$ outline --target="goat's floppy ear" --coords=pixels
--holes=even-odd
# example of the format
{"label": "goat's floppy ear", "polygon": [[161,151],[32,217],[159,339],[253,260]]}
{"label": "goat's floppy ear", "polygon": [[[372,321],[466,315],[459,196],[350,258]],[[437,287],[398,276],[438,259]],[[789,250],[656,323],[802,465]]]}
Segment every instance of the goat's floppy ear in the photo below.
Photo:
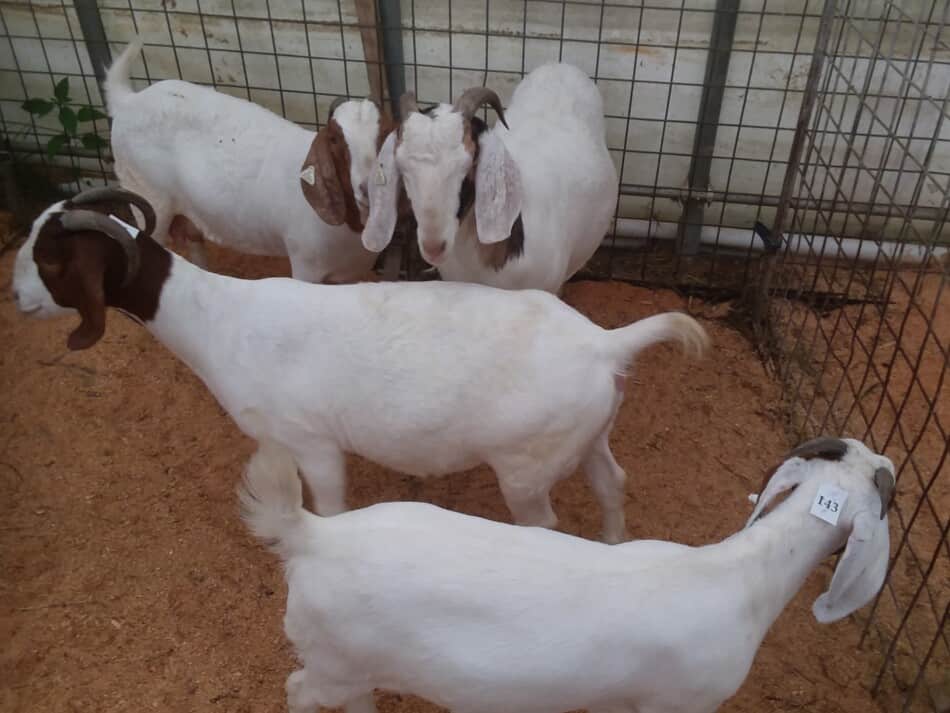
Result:
{"label": "goat's floppy ear", "polygon": [[316,135],[301,169],[300,184],[304,197],[322,220],[330,225],[342,225],[346,219],[346,202],[343,189],[334,159],[331,142],[341,140],[328,124]]}
{"label": "goat's floppy ear", "polygon": [[368,191],[369,197],[369,214],[362,235],[362,242],[366,249],[375,252],[381,252],[391,241],[397,220],[397,209],[400,179],[396,166],[395,153],[397,134],[393,130],[383,143],[377,157],[377,166],[369,181]]}
{"label": "goat's floppy ear", "polygon": [[485,132],[479,139],[479,153],[475,179],[476,196],[475,201],[475,214],[478,239],[482,244],[493,244],[505,240],[510,236],[513,225],[521,211],[522,199],[522,187],[520,173],[517,166],[501,140],[492,132]]}
{"label": "goat's floppy ear", "polygon": [[887,571],[889,559],[889,536],[886,516],[880,520],[877,512],[860,511],[854,518],[851,533],[848,539],[845,551],[836,568],[828,591],[819,596],[813,606],[813,614],[820,623],[832,622],[842,618],[862,607],[872,600],[883,584]]}
{"label": "goat's floppy ear", "polygon": [[759,493],[755,500],[756,505],[745,526],[747,528],[754,523],[769,504],[779,495],[799,485],[805,478],[807,474],[807,469],[802,467],[803,463],[800,459],[791,459],[781,464],[768,479],[763,491]]}
{"label": "goat's floppy ear", "polygon": [[105,273],[105,262],[102,255],[98,255],[92,252],[81,251],[67,269],[69,285],[75,293],[73,300],[81,318],[81,324],[68,336],[67,345],[70,350],[82,350],[94,346],[104,334],[106,322],[104,281]]}

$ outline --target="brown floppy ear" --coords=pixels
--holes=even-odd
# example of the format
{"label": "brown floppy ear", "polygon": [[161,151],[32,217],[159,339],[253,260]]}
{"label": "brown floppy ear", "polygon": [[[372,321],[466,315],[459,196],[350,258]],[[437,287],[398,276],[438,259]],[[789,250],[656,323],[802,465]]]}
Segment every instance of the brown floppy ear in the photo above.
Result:
{"label": "brown floppy ear", "polygon": [[338,176],[331,143],[340,140],[327,124],[317,135],[312,144],[301,169],[300,182],[304,197],[322,220],[330,225],[341,225],[346,217],[346,203],[341,182]]}
{"label": "brown floppy ear", "polygon": [[94,346],[104,334],[106,321],[104,280],[106,267],[104,257],[101,251],[78,251],[74,261],[68,268],[69,276],[68,282],[70,290],[74,293],[72,300],[81,317],[81,324],[68,336],[67,345],[70,350],[82,350]]}

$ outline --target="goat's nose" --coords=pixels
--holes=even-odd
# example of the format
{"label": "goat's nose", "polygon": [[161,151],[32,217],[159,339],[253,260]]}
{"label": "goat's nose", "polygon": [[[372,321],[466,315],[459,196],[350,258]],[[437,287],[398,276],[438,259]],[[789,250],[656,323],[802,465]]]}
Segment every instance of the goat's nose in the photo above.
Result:
{"label": "goat's nose", "polygon": [[423,252],[427,258],[438,259],[442,257],[446,249],[446,241],[436,241],[434,242],[424,242],[422,246]]}

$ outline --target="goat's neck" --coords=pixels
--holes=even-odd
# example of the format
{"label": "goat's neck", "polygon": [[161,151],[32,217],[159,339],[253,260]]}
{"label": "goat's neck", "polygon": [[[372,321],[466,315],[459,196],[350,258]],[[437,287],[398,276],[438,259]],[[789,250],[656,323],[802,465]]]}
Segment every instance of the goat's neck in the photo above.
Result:
{"label": "goat's neck", "polygon": [[203,378],[209,374],[219,351],[226,349],[226,325],[233,323],[233,310],[240,310],[240,301],[226,297],[228,293],[238,291],[243,281],[202,270],[146,237],[139,237],[142,265],[134,283],[114,299],[112,305],[134,316],[158,339]]}
{"label": "goat's neck", "polygon": [[761,625],[763,637],[769,627],[800,589],[811,572],[842,544],[842,531],[814,517],[808,512],[813,494],[800,489],[752,526],[739,532],[716,546],[726,561],[739,564],[741,575],[745,577],[746,600],[751,616]]}

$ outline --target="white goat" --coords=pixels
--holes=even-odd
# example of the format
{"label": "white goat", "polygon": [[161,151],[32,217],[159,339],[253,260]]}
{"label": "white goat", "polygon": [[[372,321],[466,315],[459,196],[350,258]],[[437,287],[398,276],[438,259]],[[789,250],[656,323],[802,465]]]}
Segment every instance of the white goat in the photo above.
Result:
{"label": "white goat", "polygon": [[367,180],[374,170],[381,134],[389,131],[376,106],[370,100],[348,101],[333,107],[326,126],[316,135],[252,103],[183,81],[165,79],[135,94],[129,80],[130,66],[141,50],[141,40],[135,39],[110,67],[105,84],[109,113],[113,117],[112,142],[116,172],[123,187],[143,195],[153,206],[158,217],[154,237],[164,243],[166,235],[188,239],[196,263],[205,264],[201,234],[210,240],[242,252],[261,255],[288,255],[295,278],[312,282],[352,281],[367,273],[376,256],[362,247],[359,236],[368,211]]}
{"label": "white goat", "polygon": [[[486,462],[496,471],[505,500],[518,523],[554,526],[556,521],[547,492],[582,463],[604,511],[604,539],[618,542],[624,535],[624,473],[611,454],[607,438],[624,394],[622,374],[638,351],[661,340],[676,339],[698,352],[708,337],[691,317],[674,313],[658,315],[606,332],[550,294],[536,291],[507,291],[461,283],[393,283],[322,286],[286,279],[247,281],[206,272],[162,248],[146,234],[155,221],[148,204],[136,196],[104,190],[53,205],[38,218],[17,259],[13,286],[20,311],[42,315],[77,309],[83,321],[66,342],[73,350],[92,346],[104,332],[106,305],[131,313],[203,380],[244,432],[255,438],[272,438],[292,450],[324,515],[344,511],[344,453],[355,453],[393,469],[420,476],[458,472]],[[133,239],[103,213],[129,216],[129,201],[146,213],[146,232]],[[242,414],[247,408],[259,411],[264,421],[254,424]]]}
{"label": "white goat", "polygon": [[[795,450],[768,482],[745,529],[717,544],[694,548],[663,541],[634,541],[612,547],[539,528],[520,528],[417,503],[385,503],[326,519],[302,510],[300,485],[292,459],[282,447],[265,443],[250,462],[241,496],[245,519],[255,535],[269,542],[286,562],[288,596],[285,629],[304,666],[286,680],[290,713],[306,713],[320,706],[372,711],[374,687],[419,695],[456,713],[556,713],[572,710],[648,713],[710,713],[739,688],[769,627],[818,563],[848,542],[828,589],[812,608],[821,623],[837,620],[867,603],[881,588],[888,562],[889,540],[885,510],[894,486],[893,463],[854,440],[818,439]],[[830,492],[837,519],[834,525],[809,513]],[[759,521],[759,516],[775,496],[794,487],[794,492]]]}
{"label": "white goat", "polygon": [[[607,232],[614,211],[619,179],[606,147],[602,100],[596,85],[580,70],[567,64],[548,64],[535,69],[517,86],[506,114],[495,92],[481,87],[467,90],[454,106],[443,104],[426,113],[419,113],[410,94],[403,98],[400,133],[388,135],[380,153],[377,177],[370,184],[371,210],[362,241],[370,249],[380,251],[389,243],[396,222],[397,196],[403,183],[418,224],[419,247],[425,260],[437,267],[443,279],[474,282],[510,289],[533,288],[555,292],[590,259]],[[497,111],[500,121],[491,131],[474,113],[486,102]]]}

